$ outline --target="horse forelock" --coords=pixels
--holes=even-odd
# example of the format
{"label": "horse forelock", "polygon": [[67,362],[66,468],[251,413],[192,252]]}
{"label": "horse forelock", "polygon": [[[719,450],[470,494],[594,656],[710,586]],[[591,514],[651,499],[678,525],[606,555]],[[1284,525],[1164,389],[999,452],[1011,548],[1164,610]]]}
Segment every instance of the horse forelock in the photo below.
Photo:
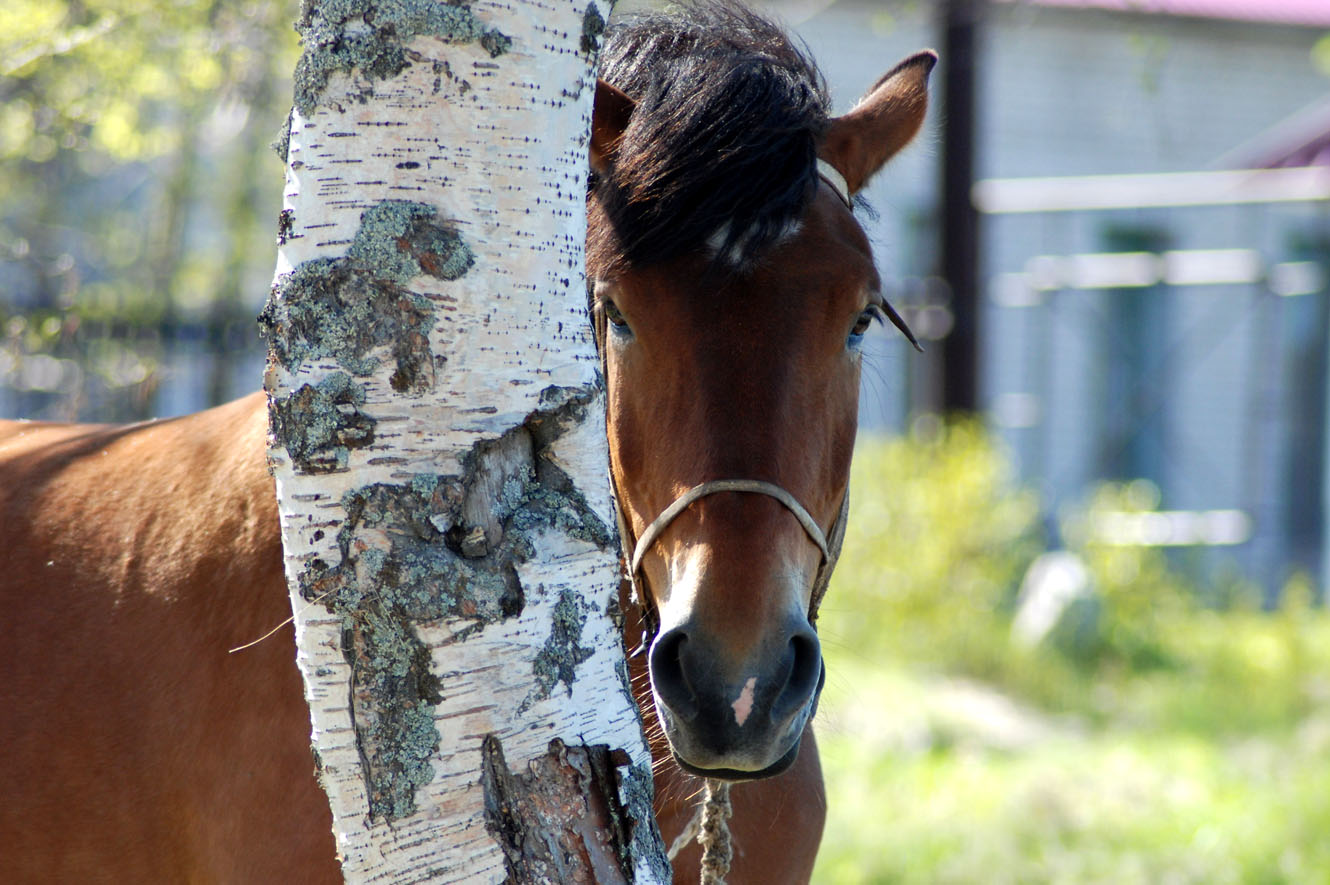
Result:
{"label": "horse forelock", "polygon": [[747,264],[781,239],[802,216],[817,185],[816,150],[828,123],[828,102],[824,80],[810,57],[778,26],[750,10],[727,0],[706,0],[669,13],[653,13],[625,18],[608,29],[600,75],[637,102],[611,168],[591,182],[608,230],[592,231],[592,260],[625,260],[635,266],[663,261],[710,245],[718,260]]}

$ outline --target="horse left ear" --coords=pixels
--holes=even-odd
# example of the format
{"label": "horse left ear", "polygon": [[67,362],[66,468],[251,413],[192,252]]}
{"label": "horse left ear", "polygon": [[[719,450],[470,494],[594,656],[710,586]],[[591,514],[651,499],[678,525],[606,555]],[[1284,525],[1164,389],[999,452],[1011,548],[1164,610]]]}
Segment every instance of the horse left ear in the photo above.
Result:
{"label": "horse left ear", "polygon": [[620,141],[629,124],[636,102],[620,90],[603,80],[597,79],[592,119],[590,149],[590,163],[592,170],[602,175],[612,166],[618,151]]}
{"label": "horse left ear", "polygon": [[856,107],[848,113],[831,121],[819,154],[845,177],[850,194],[857,192],[894,155],[914,138],[923,123],[927,107],[927,87],[929,75],[937,61],[937,54],[929,49],[910,56],[878,80]]}

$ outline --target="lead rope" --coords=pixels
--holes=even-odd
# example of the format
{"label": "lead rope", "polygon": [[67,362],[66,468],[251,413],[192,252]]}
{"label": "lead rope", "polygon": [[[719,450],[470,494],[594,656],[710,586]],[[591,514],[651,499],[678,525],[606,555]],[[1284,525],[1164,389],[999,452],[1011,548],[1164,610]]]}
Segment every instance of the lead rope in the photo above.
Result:
{"label": "lead rope", "polygon": [[724,885],[725,876],[729,873],[733,855],[728,821],[732,814],[729,782],[707,779],[700,830],[697,839],[703,850],[700,880],[702,885]]}
{"label": "lead rope", "polygon": [[699,804],[688,824],[672,843],[668,851],[668,857],[671,862],[695,839],[701,847],[700,882],[704,885],[724,885],[732,863],[733,853],[728,821],[732,814],[729,782],[707,779],[704,783],[703,801]]}

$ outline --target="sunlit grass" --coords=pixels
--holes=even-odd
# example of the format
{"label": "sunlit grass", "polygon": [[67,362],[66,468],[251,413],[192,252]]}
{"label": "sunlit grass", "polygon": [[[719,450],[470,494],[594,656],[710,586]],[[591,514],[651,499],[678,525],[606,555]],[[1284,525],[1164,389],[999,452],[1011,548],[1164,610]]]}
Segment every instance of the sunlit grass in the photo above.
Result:
{"label": "sunlit grass", "polygon": [[[1076,644],[1049,642],[1030,648],[1010,639],[1019,576],[1042,547],[1027,494],[1013,487],[1000,453],[972,426],[928,438],[869,444],[857,456],[850,538],[820,626],[830,673],[817,728],[828,785],[829,818],[814,882],[836,883],[1330,883],[1330,615],[1309,603],[1310,587],[1293,586],[1276,612],[1254,610],[1241,589],[1198,587],[1176,571],[1158,550],[1075,548],[1094,574],[1098,615]],[[1120,508],[1125,495],[1110,487],[1098,497]]]}
{"label": "sunlit grass", "polygon": [[1026,711],[1028,722],[995,730],[956,712],[938,708],[937,698],[947,703],[948,687],[863,668],[846,675],[856,687],[832,697],[819,736],[829,795],[829,818],[814,881],[829,883],[1324,883],[1330,878],[1330,719],[1324,712],[1288,732],[1208,739],[1194,733],[1087,727]]}

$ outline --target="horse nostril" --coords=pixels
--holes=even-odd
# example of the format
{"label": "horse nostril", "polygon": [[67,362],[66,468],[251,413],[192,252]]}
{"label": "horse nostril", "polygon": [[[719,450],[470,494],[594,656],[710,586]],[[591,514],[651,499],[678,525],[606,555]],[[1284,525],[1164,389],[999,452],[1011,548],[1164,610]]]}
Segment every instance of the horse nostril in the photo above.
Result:
{"label": "horse nostril", "polygon": [[653,688],[660,699],[676,717],[689,722],[700,712],[696,695],[685,676],[682,660],[683,648],[688,638],[686,633],[677,628],[666,631],[658,637],[649,654],[649,668]]}
{"label": "horse nostril", "polygon": [[820,686],[823,674],[820,645],[816,635],[810,630],[797,632],[791,637],[785,658],[790,661],[788,677],[772,705],[772,721],[781,722],[793,715],[805,705]]}

